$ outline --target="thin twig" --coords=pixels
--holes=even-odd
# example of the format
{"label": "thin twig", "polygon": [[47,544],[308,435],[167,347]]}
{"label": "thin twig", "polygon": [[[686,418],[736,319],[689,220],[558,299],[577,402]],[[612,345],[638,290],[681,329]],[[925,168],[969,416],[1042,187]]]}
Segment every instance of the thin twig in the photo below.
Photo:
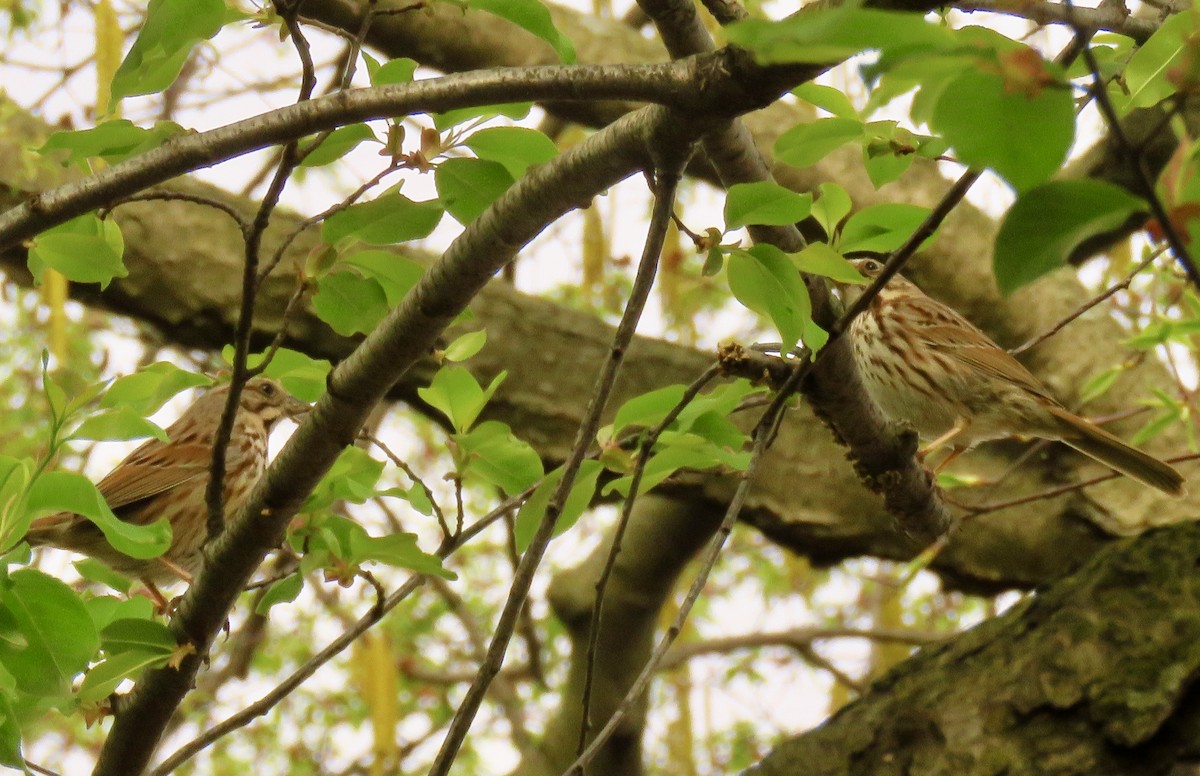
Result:
{"label": "thin twig", "polygon": [[1120,119],[1105,87],[1098,63],[1088,41],[1091,33],[1077,24],[1074,18],[1075,10],[1072,0],[1065,0],[1067,14],[1084,58],[1093,77],[1093,93],[1101,113],[1121,149],[1130,160],[1138,192],[1148,203],[1174,258],[1183,268],[1190,282],[1195,288],[1200,289],[1200,273],[1183,240],[1159,196],[1145,166],[1145,159],[1132,144],[1121,125]]}
{"label": "thin twig", "polygon": [[1032,348],[1053,336],[1088,311],[1120,291],[1128,288],[1135,276],[1147,267],[1163,253],[1161,249],[1155,251],[1125,276],[1122,280],[1106,289],[1103,293],[1093,298],[1057,323],[1050,329],[1044,333],[1009,351],[1011,355],[1018,355]]}
{"label": "thin twig", "polygon": [[252,227],[250,222],[234,205],[218,199],[197,194],[182,192],[151,190],[126,197],[101,211],[100,216],[104,217],[105,210],[110,211],[122,205],[138,202],[149,201],[179,201],[197,204],[209,207],[224,213],[234,221],[243,237],[249,233]]}
{"label": "thin twig", "polygon": [[634,681],[609,719],[584,752],[563,772],[565,776],[581,776],[586,766],[596,755],[641,698],[659,665],[686,622],[692,608],[707,582],[708,577],[743,507],[759,465],[767,448],[769,432],[782,416],[787,405],[786,401],[775,401],[766,411],[759,425],[749,463],[730,502],[725,515],[699,566],[699,570],[681,604],[674,621],[664,634],[639,675]]}
{"label": "thin twig", "polygon": [[[377,602],[368,612],[271,690],[255,702],[232,715],[182,746],[152,771],[150,776],[164,776],[224,736],[247,725],[256,718],[264,715],[285,699],[327,662],[338,655],[363,633],[380,620],[426,581],[427,575],[415,575],[385,599],[381,607]],[[515,507],[532,493],[536,486],[532,486],[519,494],[510,498],[468,527],[455,539],[445,539],[435,554],[444,560]]]}
{"label": "thin twig", "polygon": [[628,496],[624,500],[622,510],[606,560],[595,586],[596,594],[593,605],[586,653],[585,674],[581,703],[582,711],[576,756],[581,755],[585,749],[590,728],[591,701],[595,664],[598,652],[599,636],[602,623],[602,612],[607,586],[621,550],[622,543],[647,464],[654,446],[663,433],[679,416],[707,384],[720,373],[720,364],[714,364],[689,385],[679,401],[655,427],[645,434],[641,443],[636,465],[631,477]]}
{"label": "thin twig", "polygon": [[[296,140],[284,145],[277,170],[246,236],[241,303],[235,337],[231,380],[228,395],[214,440],[209,479],[205,493],[208,510],[207,534],[210,544],[224,529],[225,518],[224,489],[227,449],[231,438],[243,386],[250,376],[247,366],[258,284],[257,275],[261,242],[271,216],[298,161]],[[313,62],[307,41],[294,15],[282,6],[282,0],[277,0],[276,5],[293,41],[302,65],[301,87],[297,102],[304,102],[310,99],[316,84]]]}
{"label": "thin twig", "polygon": [[435,497],[433,492],[420,476],[402,459],[397,455],[381,440],[373,434],[363,433],[359,436],[379,448],[389,460],[407,476],[412,482],[420,487],[430,503],[445,538],[452,535],[446,518]]}
{"label": "thin twig", "polygon": [[563,465],[563,476],[532,539],[519,564],[510,592],[496,626],[496,631],[476,680],[469,688],[452,721],[442,746],[430,770],[430,776],[447,776],[482,701],[488,685],[499,669],[537,568],[552,537],[555,524],[588,448],[594,439],[618,373],[651,290],[671,216],[681,169],[691,151],[690,147],[678,154],[669,168],[659,168],[652,216],[643,253],[628,302],[614,337],[609,356],[604,365],[567,462]]}
{"label": "thin twig", "polygon": [[[963,506],[969,513],[961,519],[965,520],[1011,507],[1051,498],[1107,481],[1125,476],[1118,472],[1112,471],[1105,474],[1077,482],[1049,489],[1006,501],[995,502],[977,506]],[[1162,459],[1166,463],[1180,463],[1200,459],[1200,453],[1191,453]]]}

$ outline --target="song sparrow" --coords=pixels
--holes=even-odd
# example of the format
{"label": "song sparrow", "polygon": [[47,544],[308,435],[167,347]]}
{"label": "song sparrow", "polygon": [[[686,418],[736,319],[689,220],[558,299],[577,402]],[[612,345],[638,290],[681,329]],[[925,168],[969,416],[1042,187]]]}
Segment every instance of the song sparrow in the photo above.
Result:
{"label": "song sparrow", "polygon": [[[173,532],[170,548],[159,558],[137,560],[114,549],[93,522],[80,515],[61,513],[35,520],[25,538],[33,546],[49,545],[94,557],[121,574],[140,579],[162,604],[155,584],[182,578],[190,582],[202,563],[201,550],[207,538],[207,506],[205,493],[211,465],[213,445],[229,390],[228,384],[206,391],[166,430],[169,442],[152,439],[137,448],[101,481],[97,488],[115,514],[123,520],[144,525],[161,518],[167,519]],[[226,457],[224,496],[226,517],[234,516],[265,469],[268,434],[278,420],[305,412],[310,407],[289,394],[274,380],[255,376],[244,385]]]}
{"label": "song sparrow", "polygon": [[[1183,477],[1172,467],[1128,445],[1110,433],[1066,410],[1028,370],[962,316],[926,295],[903,277],[895,276],[851,324],[849,329],[855,360],[867,390],[883,412],[893,420],[910,422],[922,437],[935,440],[925,449],[951,444],[950,458],[982,441],[1011,436],[1025,436],[1059,440],[1119,472],[1174,496],[1184,494]],[[884,264],[871,258],[850,261],[862,275],[873,279],[882,271]],[[865,286],[839,285],[847,305],[861,294]]]}

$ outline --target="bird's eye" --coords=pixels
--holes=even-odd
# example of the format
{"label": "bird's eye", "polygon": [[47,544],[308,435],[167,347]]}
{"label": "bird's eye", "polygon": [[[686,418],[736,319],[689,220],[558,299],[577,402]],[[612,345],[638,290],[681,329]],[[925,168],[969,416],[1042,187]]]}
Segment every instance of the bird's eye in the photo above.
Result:
{"label": "bird's eye", "polygon": [[877,262],[873,260],[866,260],[864,267],[868,272],[876,272],[881,269],[881,265]]}
{"label": "bird's eye", "polygon": [[276,392],[275,386],[270,383],[264,383],[260,388],[261,392],[265,395],[269,397],[274,396]]}

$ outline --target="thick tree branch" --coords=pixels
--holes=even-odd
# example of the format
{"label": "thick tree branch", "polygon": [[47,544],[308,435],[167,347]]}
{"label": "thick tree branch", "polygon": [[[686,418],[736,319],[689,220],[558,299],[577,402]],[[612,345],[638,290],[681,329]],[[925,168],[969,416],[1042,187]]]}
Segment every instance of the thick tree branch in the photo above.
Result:
{"label": "thick tree branch", "polygon": [[408,83],[341,92],[278,109],[210,131],[175,136],[154,150],[117,164],[76,183],[46,191],[0,215],[0,248],[9,248],[57,224],[174,177],[254,151],[350,123],[416,113],[440,112],[456,108],[532,99],[598,100],[619,98],[661,103],[699,114],[735,115],[765,104],[813,74],[813,68],[759,68],[746,54],[729,49],[709,57],[660,65],[610,66],[551,66],[468,73]]}
{"label": "thick tree branch", "polygon": [[1000,773],[1113,774],[1162,774],[1180,760],[1194,763],[1200,722],[1200,653],[1196,636],[1200,626],[1194,603],[1200,594],[1200,525],[1189,523],[1157,530],[1105,549],[1083,570],[945,644],[924,649],[876,682],[866,696],[842,709],[821,727],[782,744],[749,773],[755,776],[816,776],[894,772],[951,772],[965,776]]}

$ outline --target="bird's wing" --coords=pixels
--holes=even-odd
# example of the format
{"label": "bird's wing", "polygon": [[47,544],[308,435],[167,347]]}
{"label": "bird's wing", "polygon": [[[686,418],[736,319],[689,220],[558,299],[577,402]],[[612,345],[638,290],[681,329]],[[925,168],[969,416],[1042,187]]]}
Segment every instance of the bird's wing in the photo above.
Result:
{"label": "bird's wing", "polygon": [[1017,360],[997,345],[984,333],[964,318],[950,310],[944,309],[928,323],[920,328],[919,336],[931,350],[954,356],[988,376],[1010,383],[1057,404],[1044,385]]}
{"label": "bird's wing", "polygon": [[136,450],[103,479],[98,485],[98,489],[112,510],[119,513],[120,509],[181,485],[207,476],[211,462],[211,453],[207,446],[200,444],[164,444],[156,440],[152,440]]}

